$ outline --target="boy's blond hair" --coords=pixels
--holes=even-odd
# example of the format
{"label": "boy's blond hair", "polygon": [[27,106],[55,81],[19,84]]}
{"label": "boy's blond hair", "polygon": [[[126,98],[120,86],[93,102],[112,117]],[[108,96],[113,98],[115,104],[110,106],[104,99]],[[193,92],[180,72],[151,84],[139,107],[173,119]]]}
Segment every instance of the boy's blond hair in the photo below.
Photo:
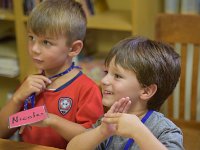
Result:
{"label": "boy's blond hair", "polygon": [[86,16],[82,7],[80,3],[79,3],[74,0],[44,0],[44,1],[34,8],[31,13],[27,22],[27,26],[28,30],[39,36],[47,36],[51,37],[52,36],[55,38],[59,36],[66,36],[67,40],[67,44],[71,44],[73,41],[78,40],[82,40],[83,42],[86,32],[86,25],[87,23]]}

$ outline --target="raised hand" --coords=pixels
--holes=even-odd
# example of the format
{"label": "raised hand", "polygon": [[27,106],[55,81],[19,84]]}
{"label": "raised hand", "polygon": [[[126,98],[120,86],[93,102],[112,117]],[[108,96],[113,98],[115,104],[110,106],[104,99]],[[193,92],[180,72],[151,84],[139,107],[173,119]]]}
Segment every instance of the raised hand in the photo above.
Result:
{"label": "raised hand", "polygon": [[53,117],[57,115],[49,113],[48,112],[48,117],[45,119],[41,121],[31,124],[23,126],[20,127],[19,134],[23,134],[21,133],[23,132],[25,128],[27,128],[31,130],[32,126],[41,127],[48,127],[50,123],[50,122],[53,118]]}
{"label": "raised hand", "polygon": [[105,116],[102,121],[107,124],[114,124],[116,125],[116,129],[114,134],[119,135],[125,137],[133,137],[135,133],[136,134],[139,130],[140,132],[139,128],[143,125],[139,118],[135,115],[123,113],[108,113],[110,114],[105,114]]}
{"label": "raised hand", "polygon": [[[106,116],[107,114],[120,113],[126,113],[128,110],[131,104],[130,98],[128,97],[124,98],[122,98],[114,103],[106,114],[103,114]],[[104,134],[106,136],[110,135],[110,136],[114,134],[116,131],[116,124],[112,123],[105,122],[104,120],[105,116],[102,120],[102,123],[100,128],[103,135]]]}

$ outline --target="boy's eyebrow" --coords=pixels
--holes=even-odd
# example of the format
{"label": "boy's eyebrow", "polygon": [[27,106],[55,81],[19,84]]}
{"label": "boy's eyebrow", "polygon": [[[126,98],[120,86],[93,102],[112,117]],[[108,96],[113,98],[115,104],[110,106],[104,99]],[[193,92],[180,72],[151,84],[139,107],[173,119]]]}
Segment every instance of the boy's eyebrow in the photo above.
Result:
{"label": "boy's eyebrow", "polygon": [[45,39],[50,40],[57,40],[57,38],[45,37],[44,36]]}
{"label": "boy's eyebrow", "polygon": [[[38,36],[48,40],[57,40],[57,38],[54,38],[46,36]],[[26,33],[36,35],[37,37],[37,35],[30,31],[29,31]]]}

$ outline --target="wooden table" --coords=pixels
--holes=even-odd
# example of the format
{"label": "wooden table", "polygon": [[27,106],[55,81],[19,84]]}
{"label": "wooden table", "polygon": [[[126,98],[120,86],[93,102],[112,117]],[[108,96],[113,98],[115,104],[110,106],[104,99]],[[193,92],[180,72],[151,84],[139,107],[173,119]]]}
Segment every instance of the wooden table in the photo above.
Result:
{"label": "wooden table", "polygon": [[22,142],[17,142],[9,140],[3,139],[0,138],[0,150],[61,150],[61,149],[50,147],[38,145],[31,144]]}

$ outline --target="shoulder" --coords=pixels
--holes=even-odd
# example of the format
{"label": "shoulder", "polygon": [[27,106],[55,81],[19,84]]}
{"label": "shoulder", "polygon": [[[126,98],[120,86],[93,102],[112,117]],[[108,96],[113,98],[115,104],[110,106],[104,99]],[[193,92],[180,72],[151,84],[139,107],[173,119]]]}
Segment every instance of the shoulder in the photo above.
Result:
{"label": "shoulder", "polygon": [[159,112],[154,111],[150,117],[150,119],[148,120],[150,124],[155,124],[155,126],[159,126],[162,125],[162,127],[174,128],[178,128],[173,122],[164,116],[165,115]]}
{"label": "shoulder", "polygon": [[[103,109],[102,101],[102,97],[100,89],[96,83],[88,77],[86,75],[82,74],[77,78],[77,79],[75,83],[73,85],[75,86],[71,87],[75,91],[78,97],[80,105],[81,104],[86,104],[96,110],[99,110],[99,108]],[[96,113],[95,111],[94,113]]]}
{"label": "shoulder", "polygon": [[149,128],[156,138],[170,149],[178,149],[178,150],[183,148],[183,137],[181,129],[175,125],[172,121],[167,118],[161,113],[154,111],[148,120],[146,121],[145,125]]}
{"label": "shoulder", "polygon": [[90,78],[86,75],[82,73],[79,77],[78,79],[77,77],[77,83],[79,86],[80,87],[81,86],[85,89],[92,89],[90,88],[98,89],[99,91],[99,86]]}
{"label": "shoulder", "polygon": [[67,90],[79,92],[80,91],[87,91],[89,90],[94,91],[92,90],[96,91],[100,91],[98,86],[95,82],[80,71],[78,74],[77,74],[71,79],[55,90],[56,92],[60,91],[64,91]]}
{"label": "shoulder", "polygon": [[176,126],[172,121],[167,118],[161,113],[154,111],[150,117],[146,122],[145,124],[152,130],[150,131],[154,131],[157,132],[163,130],[177,130],[178,133],[179,131],[181,135],[182,133],[179,127]]}

